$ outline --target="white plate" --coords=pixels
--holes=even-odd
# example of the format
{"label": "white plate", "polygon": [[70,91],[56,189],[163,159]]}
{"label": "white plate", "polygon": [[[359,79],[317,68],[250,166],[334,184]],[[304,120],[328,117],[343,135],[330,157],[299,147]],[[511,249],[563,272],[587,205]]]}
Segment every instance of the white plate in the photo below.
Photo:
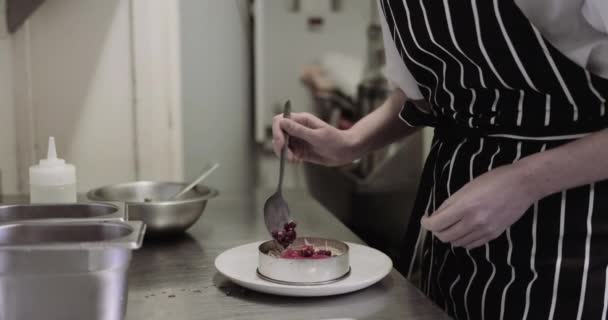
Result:
{"label": "white plate", "polygon": [[347,278],[334,283],[315,286],[296,286],[279,284],[260,279],[256,273],[258,265],[258,246],[263,242],[255,242],[227,250],[218,256],[215,261],[216,269],[223,275],[240,286],[256,291],[271,294],[286,296],[313,297],[336,295],[357,291],[375,284],[389,274],[393,266],[391,259],[383,253],[370,247],[352,243],[347,243],[350,248],[349,252],[351,269],[351,273]]}

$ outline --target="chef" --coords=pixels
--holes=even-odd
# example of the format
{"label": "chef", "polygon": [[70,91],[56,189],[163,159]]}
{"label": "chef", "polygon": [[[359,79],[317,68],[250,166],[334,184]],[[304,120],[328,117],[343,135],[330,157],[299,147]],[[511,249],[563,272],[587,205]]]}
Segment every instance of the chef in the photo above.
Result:
{"label": "chef", "polygon": [[380,0],[378,4],[381,12],[387,60],[386,75],[398,87],[379,108],[347,130],[337,130],[309,113],[294,113],[291,121],[277,116],[273,121],[274,147],[277,152],[284,144],[283,130],[293,136],[288,156],[292,161],[334,166],[347,164],[369,152],[406,136],[425,126],[434,127],[434,138],[425,166],[403,249],[407,258],[401,272],[408,276],[419,270],[422,292],[457,319],[606,319],[608,303],[608,137],[606,107],[608,96],[608,0]]}

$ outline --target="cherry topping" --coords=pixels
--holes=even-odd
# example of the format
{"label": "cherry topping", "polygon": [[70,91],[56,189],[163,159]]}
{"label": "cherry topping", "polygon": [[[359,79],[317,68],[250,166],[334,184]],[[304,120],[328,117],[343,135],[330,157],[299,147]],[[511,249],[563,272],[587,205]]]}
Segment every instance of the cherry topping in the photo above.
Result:
{"label": "cherry topping", "polygon": [[295,229],[297,225],[295,222],[291,221],[292,222],[285,223],[282,230],[279,231],[275,230],[271,232],[272,237],[278,242],[285,248],[289,247],[293,242],[297,236]]}
{"label": "cherry topping", "polygon": [[315,253],[314,248],[311,246],[305,246],[301,249],[300,250],[300,255],[303,257],[312,257]]}
{"label": "cherry topping", "polygon": [[320,249],[315,251],[313,246],[309,245],[305,245],[294,249],[290,248],[284,250],[281,254],[281,258],[292,259],[323,259],[332,257],[332,252],[327,249]]}
{"label": "cherry topping", "polygon": [[315,252],[316,255],[324,255],[330,257],[332,256],[332,254],[331,250],[328,250],[320,249]]}

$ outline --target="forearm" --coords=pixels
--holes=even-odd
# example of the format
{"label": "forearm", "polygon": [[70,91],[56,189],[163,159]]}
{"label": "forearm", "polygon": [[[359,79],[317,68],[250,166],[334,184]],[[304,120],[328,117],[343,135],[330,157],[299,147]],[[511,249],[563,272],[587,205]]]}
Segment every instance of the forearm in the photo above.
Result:
{"label": "forearm", "polygon": [[594,134],[551,150],[526,157],[516,164],[523,179],[523,182],[538,199],[559,191],[603,180],[608,179],[608,130],[603,130]]}
{"label": "forearm", "polygon": [[397,89],[390,95],[384,103],[373,112],[356,123],[348,132],[352,139],[354,147],[358,154],[365,154],[379,148],[389,144],[416,131],[418,129],[409,126],[399,119],[398,115],[402,107],[406,100],[406,96],[401,90]]}

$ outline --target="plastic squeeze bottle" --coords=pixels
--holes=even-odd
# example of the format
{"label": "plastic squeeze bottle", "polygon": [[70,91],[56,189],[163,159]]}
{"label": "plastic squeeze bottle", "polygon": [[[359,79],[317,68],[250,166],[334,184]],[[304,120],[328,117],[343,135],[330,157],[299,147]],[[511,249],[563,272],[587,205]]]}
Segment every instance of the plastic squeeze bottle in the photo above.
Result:
{"label": "plastic squeeze bottle", "polygon": [[31,203],[73,203],[77,201],[76,190],[76,170],[75,165],[67,164],[64,159],[57,158],[55,143],[54,137],[49,137],[47,158],[40,160],[38,165],[34,165],[29,168],[30,200]]}

